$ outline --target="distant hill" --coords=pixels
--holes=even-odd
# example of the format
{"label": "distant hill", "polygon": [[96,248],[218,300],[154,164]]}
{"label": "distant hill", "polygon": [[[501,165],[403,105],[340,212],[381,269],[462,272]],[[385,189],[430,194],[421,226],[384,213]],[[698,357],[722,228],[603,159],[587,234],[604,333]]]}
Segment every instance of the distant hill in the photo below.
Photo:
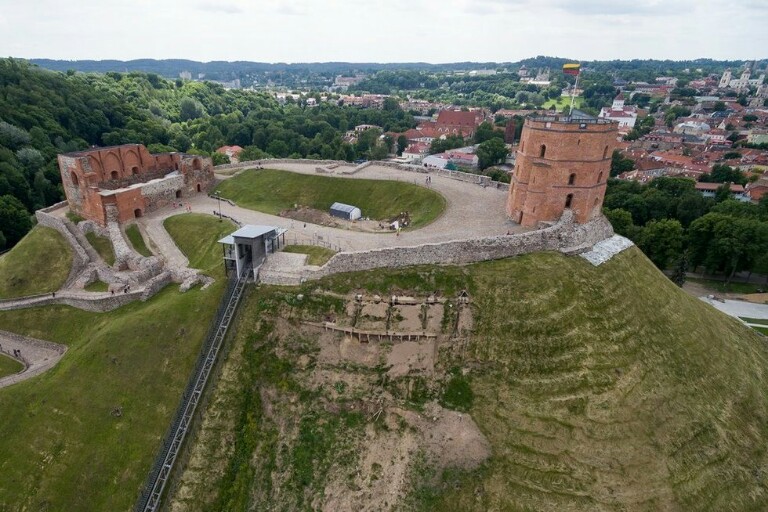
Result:
{"label": "distant hill", "polygon": [[265,63],[245,61],[220,61],[202,62],[180,59],[166,59],[162,60],[142,59],[126,61],[112,60],[72,60],[29,59],[30,62],[44,68],[57,71],[65,71],[72,70],[84,72],[127,72],[136,71],[156,73],[169,78],[178,77],[180,72],[189,71],[195,78],[199,73],[231,76],[250,73],[279,72],[305,72],[339,74],[354,72],[371,72],[394,69],[414,69],[439,71],[443,70],[496,68],[507,64],[468,62],[441,64],[431,64],[423,62],[401,63],[350,63],[344,62],[300,63]]}
{"label": "distant hill", "polygon": [[[444,72],[448,71],[507,68],[517,69],[522,65],[532,68],[548,67],[554,70],[568,62],[580,61],[577,58],[538,56],[515,62],[465,62],[443,63],[409,62],[405,63],[343,62],[271,63],[245,61],[219,61],[203,62],[181,59],[141,59],[125,61],[115,60],[67,60],[33,59],[28,61],[44,68],[64,72],[70,70],[101,73],[138,71],[157,74],[170,78],[177,78],[182,71],[190,72],[195,79],[198,74],[205,74],[207,79],[231,79],[251,74],[298,73],[324,74],[330,76],[360,72],[370,73],[383,70],[416,70],[432,72]],[[582,61],[583,64],[602,71],[612,70],[616,71],[649,69],[664,73],[698,68],[718,72],[726,67],[737,68],[745,63],[741,60],[721,61],[705,58],[681,61],[646,59],[599,61]],[[768,58],[754,62],[757,69],[765,68]]]}

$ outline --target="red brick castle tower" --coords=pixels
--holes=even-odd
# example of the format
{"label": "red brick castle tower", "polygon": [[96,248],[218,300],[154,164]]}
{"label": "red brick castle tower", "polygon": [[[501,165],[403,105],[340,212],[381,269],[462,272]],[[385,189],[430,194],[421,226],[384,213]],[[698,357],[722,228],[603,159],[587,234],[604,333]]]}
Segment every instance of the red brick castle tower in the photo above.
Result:
{"label": "red brick castle tower", "polygon": [[609,173],[612,153],[617,143],[617,124],[603,119],[552,116],[526,119],[516,157],[516,165],[507,202],[507,214],[516,222],[524,226],[532,227],[543,221],[557,221],[566,208],[573,211],[576,222],[584,223],[600,214]]}

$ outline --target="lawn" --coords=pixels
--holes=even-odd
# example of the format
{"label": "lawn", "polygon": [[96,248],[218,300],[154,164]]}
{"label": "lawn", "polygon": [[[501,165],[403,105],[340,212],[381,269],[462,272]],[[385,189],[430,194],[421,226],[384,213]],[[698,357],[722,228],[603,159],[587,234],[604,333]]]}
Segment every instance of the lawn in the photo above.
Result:
{"label": "lawn", "polygon": [[727,284],[722,280],[708,279],[689,277],[685,280],[702,285],[714,291],[722,293],[730,293],[747,294],[758,293],[758,290],[763,290],[767,287],[763,284],[750,283],[732,282]]}
{"label": "lawn", "polygon": [[99,280],[97,280],[85,286],[84,290],[91,292],[104,292],[108,291],[108,284],[103,282]]}
{"label": "lawn", "polygon": [[37,226],[24,237],[13,249],[0,257],[0,298],[7,298],[46,293],[58,290],[65,282],[70,271],[72,260],[72,250],[68,243],[56,230],[41,226]]}
{"label": "lawn", "polygon": [[745,317],[738,317],[748,323],[764,325],[768,326],[768,319],[760,319]]}
{"label": "lawn", "polygon": [[[0,312],[0,328],[68,345],[70,349],[57,366],[42,375],[0,391],[0,510],[94,511],[131,509],[147,476],[162,437],[177,406],[224,288],[225,280],[219,279],[205,290],[196,288],[183,294],[172,284],[147,302],[135,302],[108,313],[92,313],[64,306],[55,306]],[[203,222],[197,232],[205,232],[207,223]]]}
{"label": "lawn", "polygon": [[275,215],[299,204],[327,212],[334,201],[360,206],[363,216],[378,220],[389,219],[404,211],[409,211],[413,229],[430,223],[442,214],[446,206],[445,199],[437,192],[411,183],[392,181],[356,179],[308,175],[276,170],[249,170],[233,178],[223,181],[217,188],[221,196],[234,201],[239,206]]}
{"label": "lawn", "polygon": [[152,253],[147,246],[141,233],[137,225],[136,224],[132,224],[125,229],[126,234],[131,244],[136,251],[143,256],[147,257],[152,256]]}
{"label": "lawn", "polygon": [[318,246],[304,245],[289,245],[284,248],[283,252],[291,253],[308,254],[307,264],[321,266],[325,264],[337,251]]}
{"label": "lawn", "polygon": [[89,232],[85,234],[87,239],[90,244],[105,262],[109,266],[113,265],[115,261],[115,256],[113,247],[110,238],[99,236],[92,232]]}
{"label": "lawn", "polygon": [[[556,99],[549,100],[542,105],[542,108],[547,109],[551,109],[554,104],[558,111],[563,111],[563,109],[567,107],[569,108],[571,104],[571,97],[563,95]],[[574,106],[576,109],[580,109],[584,102],[584,97],[579,96],[574,99]]]}
{"label": "lawn", "polygon": [[222,246],[217,241],[235,231],[238,226],[226,219],[220,222],[218,218],[210,215],[195,213],[188,213],[169,217],[164,222],[165,228],[188,259],[191,267],[202,270],[205,274],[215,277],[223,276],[223,259]]}
{"label": "lawn", "polygon": [[21,363],[13,359],[2,354],[0,354],[0,378],[20,372],[24,367]]}

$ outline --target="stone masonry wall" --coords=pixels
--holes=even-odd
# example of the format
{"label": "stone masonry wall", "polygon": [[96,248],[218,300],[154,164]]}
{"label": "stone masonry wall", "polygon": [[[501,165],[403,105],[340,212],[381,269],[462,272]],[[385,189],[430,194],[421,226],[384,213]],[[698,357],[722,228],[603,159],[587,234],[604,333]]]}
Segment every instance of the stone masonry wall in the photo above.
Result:
{"label": "stone masonry wall", "polygon": [[500,236],[422,245],[418,246],[377,249],[368,251],[337,253],[323,266],[316,270],[305,270],[302,275],[303,279],[311,280],[337,273],[366,270],[388,267],[400,267],[429,264],[463,264],[509,257],[540,251],[557,251],[571,253],[588,250],[592,245],[613,235],[613,231],[608,221],[603,216],[581,225],[572,223],[573,213],[567,210],[560,221],[551,227],[515,235]]}
{"label": "stone masonry wall", "polygon": [[50,207],[36,211],[35,214],[38,224],[54,229],[64,236],[73,251],[73,257],[72,266],[66,283],[70,285],[70,281],[75,279],[86,267],[91,261],[89,256],[64,223],[62,219],[53,215],[49,212],[67,205],[66,200]]}

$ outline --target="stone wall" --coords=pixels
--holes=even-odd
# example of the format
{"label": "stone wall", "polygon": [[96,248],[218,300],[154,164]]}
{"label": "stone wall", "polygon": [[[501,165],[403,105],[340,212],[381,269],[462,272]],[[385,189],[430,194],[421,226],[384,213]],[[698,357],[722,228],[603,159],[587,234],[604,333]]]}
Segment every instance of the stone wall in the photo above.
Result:
{"label": "stone wall", "polygon": [[50,207],[36,211],[35,214],[38,224],[54,229],[63,235],[72,249],[73,253],[72,265],[65,286],[70,285],[91,261],[90,257],[71,232],[67,227],[62,219],[49,213],[57,209],[67,206],[67,200]]}
{"label": "stone wall", "polygon": [[12,300],[2,301],[2,310],[13,310],[57,304],[61,304],[92,312],[103,312],[110,311],[136,300],[146,300],[143,296],[143,291],[134,291],[126,293],[116,293],[113,295],[104,295],[100,297],[81,297],[67,296],[63,293],[58,293],[55,298],[51,296],[36,298],[34,304],[29,304],[21,302],[14,304]]}
{"label": "stone wall", "polygon": [[305,270],[302,275],[303,279],[311,280],[337,273],[366,270],[386,267],[390,268],[430,264],[464,264],[510,257],[540,251],[558,251],[570,254],[586,251],[596,243],[613,235],[613,231],[608,220],[601,216],[586,224],[574,224],[572,212],[566,211],[560,221],[551,227],[520,234],[473,239],[406,247],[387,248],[356,252],[342,252],[335,255],[323,266],[316,270]]}

